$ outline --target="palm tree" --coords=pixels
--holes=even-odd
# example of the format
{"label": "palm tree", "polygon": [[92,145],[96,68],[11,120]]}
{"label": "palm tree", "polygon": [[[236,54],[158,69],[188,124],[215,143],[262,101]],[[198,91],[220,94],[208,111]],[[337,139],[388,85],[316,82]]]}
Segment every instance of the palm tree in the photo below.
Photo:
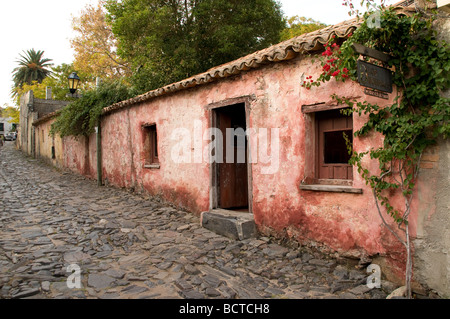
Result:
{"label": "palm tree", "polygon": [[16,62],[20,65],[13,70],[13,79],[15,88],[21,87],[25,83],[31,85],[34,80],[40,83],[49,75],[51,74],[51,71],[46,68],[52,66],[51,59],[43,58],[44,51],[36,51],[33,49],[27,51],[25,55],[20,54],[20,59]]}

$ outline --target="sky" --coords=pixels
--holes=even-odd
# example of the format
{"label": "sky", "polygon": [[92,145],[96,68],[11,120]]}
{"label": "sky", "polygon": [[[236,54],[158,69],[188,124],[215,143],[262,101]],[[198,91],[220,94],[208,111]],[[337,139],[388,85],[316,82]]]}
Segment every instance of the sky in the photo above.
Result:
{"label": "sky", "polygon": [[[72,29],[72,18],[80,16],[81,11],[89,4],[96,5],[99,0],[14,0],[12,1],[2,1],[0,12],[0,42],[2,46],[0,52],[0,106],[8,105],[12,106],[16,105],[10,96],[12,85],[12,71],[17,65],[16,61],[23,52],[32,49],[45,51],[44,58],[51,58],[55,66],[64,63],[70,64],[73,60],[73,50],[70,45],[70,40],[76,36]],[[313,19],[328,24],[335,24],[349,19],[348,8],[341,5],[344,0],[279,0],[285,16],[289,17],[297,15]],[[398,0],[387,2],[395,4]],[[360,0],[354,0],[358,4]]]}

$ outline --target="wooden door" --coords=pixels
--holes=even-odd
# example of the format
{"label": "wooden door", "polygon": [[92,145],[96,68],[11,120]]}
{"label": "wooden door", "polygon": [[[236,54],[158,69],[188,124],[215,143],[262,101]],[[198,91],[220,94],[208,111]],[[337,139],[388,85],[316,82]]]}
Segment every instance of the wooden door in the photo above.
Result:
{"label": "wooden door", "polygon": [[[245,146],[236,142],[237,138],[226,129],[231,127],[232,129],[241,128],[246,131],[245,116],[245,109],[243,105],[241,106],[232,106],[221,109],[217,112],[217,124],[223,135],[223,163],[218,163],[218,204],[220,208],[239,208],[248,207],[248,186],[247,163],[247,143],[245,142]],[[227,146],[234,151],[234,160],[231,162],[227,162]],[[245,163],[239,163],[238,158],[238,152],[244,152],[245,156]]]}

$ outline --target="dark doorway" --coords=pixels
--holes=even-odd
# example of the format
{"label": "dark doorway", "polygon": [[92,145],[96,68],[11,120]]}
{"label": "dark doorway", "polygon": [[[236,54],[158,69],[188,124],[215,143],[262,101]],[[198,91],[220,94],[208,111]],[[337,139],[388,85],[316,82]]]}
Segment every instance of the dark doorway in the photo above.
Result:
{"label": "dark doorway", "polygon": [[217,207],[219,208],[236,210],[248,212],[249,203],[248,194],[247,139],[245,134],[246,128],[246,120],[245,103],[231,105],[214,109],[216,127],[222,132],[223,138],[223,163],[215,163],[217,194]]}

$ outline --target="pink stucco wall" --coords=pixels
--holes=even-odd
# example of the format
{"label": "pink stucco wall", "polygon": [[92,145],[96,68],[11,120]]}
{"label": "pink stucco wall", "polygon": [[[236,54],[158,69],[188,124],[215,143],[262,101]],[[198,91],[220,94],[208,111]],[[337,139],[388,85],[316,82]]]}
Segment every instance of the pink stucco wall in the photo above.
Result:
{"label": "pink stucco wall", "polygon": [[[301,106],[324,102],[332,104],[331,94],[335,93],[342,96],[353,97],[381,102],[365,95],[362,88],[355,82],[340,83],[333,81],[324,84],[320,87],[307,90],[300,86],[302,76],[316,75],[320,72],[318,64],[312,65],[309,59],[278,65],[268,70],[259,71],[256,89],[257,100],[252,110],[251,118],[253,127],[279,127],[281,143],[280,152],[280,168],[277,173],[267,175],[259,174],[259,165],[253,165],[253,211],[257,225],[268,226],[280,233],[285,232],[289,235],[301,240],[313,240],[327,245],[334,249],[343,251],[363,249],[370,254],[384,251],[380,238],[380,220],[374,208],[374,203],[370,189],[364,183],[354,168],[353,187],[364,189],[362,194],[349,194],[300,190],[299,186],[304,178],[308,163],[312,161],[312,149],[308,137],[313,129],[308,115],[302,113]],[[363,151],[382,142],[379,136],[373,136],[354,140],[355,151]],[[354,129],[358,129],[365,120],[354,115]],[[376,169],[375,163],[368,163],[369,168]]]}
{"label": "pink stucco wall", "polygon": [[96,164],[97,163],[96,156],[96,147],[95,136],[94,134],[88,137],[83,136],[75,137],[64,137],[62,142],[63,146],[63,163],[64,167],[72,171],[86,176],[90,178],[95,178],[97,173]]}
{"label": "pink stucco wall", "polygon": [[[249,95],[253,96],[250,108],[249,126],[253,128],[280,128],[279,169],[272,174],[262,174],[261,170],[267,165],[259,163],[252,164],[252,204],[255,221],[261,231],[292,237],[302,242],[309,241],[319,242],[337,251],[359,254],[363,251],[369,254],[386,253],[387,248],[402,251],[402,247],[384,229],[375,207],[371,189],[365,185],[354,167],[353,187],[364,189],[362,194],[319,192],[298,189],[310,169],[312,158],[310,135],[312,128],[310,116],[302,113],[302,105],[325,102],[332,103],[330,96],[334,93],[344,96],[358,98],[379,103],[383,100],[365,95],[359,84],[349,81],[345,83],[330,82],[308,91],[300,86],[303,77],[319,74],[321,68],[309,59],[300,57],[288,62],[273,64],[210,84],[182,91],[119,110],[105,116],[102,121],[103,178],[113,185],[145,191],[153,195],[158,195],[197,214],[210,208],[210,165],[204,158],[202,163],[175,163],[171,157],[171,150],[180,141],[171,137],[176,128],[185,128],[192,133],[192,152],[198,147],[193,139],[194,120],[201,121],[204,130],[210,126],[210,111],[207,106],[214,103]],[[88,148],[84,139],[64,139],[65,166],[93,178],[96,173],[95,138],[91,136]],[[143,130],[142,125],[152,123],[157,124],[160,169],[144,168]],[[361,139],[354,139],[354,148],[359,152],[382,143],[380,136],[372,135]],[[354,130],[358,129],[366,118],[354,115]],[[376,163],[367,162],[368,167],[376,170]],[[203,148],[210,142],[205,140],[201,143]],[[86,149],[90,152],[86,158]]]}

